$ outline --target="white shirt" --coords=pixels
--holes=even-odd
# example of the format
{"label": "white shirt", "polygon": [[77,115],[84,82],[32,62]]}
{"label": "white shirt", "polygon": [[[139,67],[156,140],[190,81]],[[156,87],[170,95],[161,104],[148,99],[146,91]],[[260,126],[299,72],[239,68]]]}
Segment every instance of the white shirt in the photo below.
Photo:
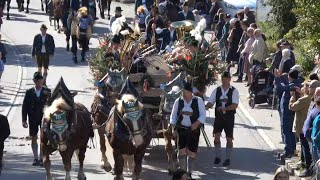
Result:
{"label": "white shirt", "polygon": [[41,87],[38,91],[35,87],[35,92],[37,97],[40,97],[41,92],[42,88]]}
{"label": "white shirt", "polygon": [[[203,100],[199,97],[195,96],[192,98],[197,98],[198,102],[199,114],[198,120],[203,124],[205,123],[206,117],[206,113],[205,106]],[[172,111],[170,117],[170,124],[176,124],[178,120],[178,114],[177,116],[179,103],[180,98],[177,98],[174,103]],[[190,117],[188,117],[184,116],[182,122],[181,120],[181,125],[188,127],[192,126]],[[191,108],[191,106],[193,99],[191,99],[190,102],[185,102],[187,101],[183,100],[184,102],[184,108],[189,109],[187,108]]]}
{"label": "white shirt", "polygon": [[46,35],[41,35],[42,37],[42,47],[41,51],[42,53],[46,53],[45,44]]}
{"label": "white shirt", "polygon": [[[232,95],[232,104],[239,104],[239,93],[237,89],[234,89]],[[230,86],[226,91],[221,87],[223,86],[220,86],[221,90],[221,94],[222,94],[220,98],[220,100],[227,99],[228,99],[227,95],[232,86]],[[210,97],[208,101],[209,102],[212,104],[215,104],[216,102],[216,98],[217,88],[215,88]],[[226,103],[222,101],[222,107],[225,108]]]}

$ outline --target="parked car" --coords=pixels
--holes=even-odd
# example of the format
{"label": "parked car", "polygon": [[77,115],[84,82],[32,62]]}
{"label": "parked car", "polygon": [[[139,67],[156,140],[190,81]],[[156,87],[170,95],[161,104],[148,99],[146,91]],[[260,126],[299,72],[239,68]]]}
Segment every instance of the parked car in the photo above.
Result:
{"label": "parked car", "polygon": [[256,8],[257,4],[256,5],[256,0],[221,0],[221,5],[225,12],[231,15],[231,17],[233,17],[235,16],[237,12],[241,11],[245,8],[243,7],[249,7],[250,9],[250,11],[252,11],[256,12]]}

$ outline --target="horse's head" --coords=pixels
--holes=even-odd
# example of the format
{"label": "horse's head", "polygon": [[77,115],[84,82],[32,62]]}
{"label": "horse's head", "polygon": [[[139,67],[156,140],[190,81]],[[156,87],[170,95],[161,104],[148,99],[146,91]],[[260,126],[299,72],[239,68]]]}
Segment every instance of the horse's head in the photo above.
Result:
{"label": "horse's head", "polygon": [[128,94],[124,94],[121,99],[117,101],[117,110],[123,123],[126,125],[130,134],[133,138],[133,144],[136,146],[140,146],[143,142],[143,136],[145,135],[147,122],[144,118],[143,107],[142,103],[139,102],[137,98],[132,95]]}
{"label": "horse's head", "polygon": [[168,113],[170,113],[172,111],[173,107],[173,105],[176,99],[180,97],[181,91],[180,87],[178,86],[173,86],[171,90],[172,91],[166,92],[164,94],[164,105],[163,110]]}
{"label": "horse's head", "polygon": [[72,109],[61,96],[60,98],[55,99],[51,105],[51,106],[47,107],[44,112],[44,120],[50,122],[51,138],[54,142],[53,143],[57,144],[59,149],[59,151],[64,151],[67,149],[66,140],[67,142],[68,128],[68,124],[67,120],[68,116],[67,115],[70,111]]}
{"label": "horse's head", "polygon": [[126,78],[127,73],[126,72],[124,68],[121,71],[117,70],[118,69],[114,70],[107,69],[108,76],[105,82],[105,86],[107,89],[106,94],[103,95],[106,96],[110,102],[111,104],[115,104],[115,99],[118,98],[121,88]]}

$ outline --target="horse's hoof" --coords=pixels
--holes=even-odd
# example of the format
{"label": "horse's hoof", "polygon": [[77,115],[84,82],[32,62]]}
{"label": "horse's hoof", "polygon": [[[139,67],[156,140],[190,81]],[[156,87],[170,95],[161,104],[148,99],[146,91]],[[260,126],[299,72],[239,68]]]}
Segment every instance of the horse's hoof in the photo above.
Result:
{"label": "horse's hoof", "polygon": [[110,166],[101,165],[101,168],[105,170],[106,172],[110,172],[112,169],[112,167]]}
{"label": "horse's hoof", "polygon": [[26,13],[29,13],[28,9],[27,11],[26,9]]}

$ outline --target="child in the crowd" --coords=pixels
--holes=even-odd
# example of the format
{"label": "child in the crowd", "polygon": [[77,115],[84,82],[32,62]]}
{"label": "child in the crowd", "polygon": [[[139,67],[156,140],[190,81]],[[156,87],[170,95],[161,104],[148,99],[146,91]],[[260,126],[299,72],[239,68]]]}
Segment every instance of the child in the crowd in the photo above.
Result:
{"label": "child in the crowd", "polygon": [[139,6],[141,7],[138,7],[137,12],[137,20],[140,31],[141,32],[145,32],[146,26],[145,21],[146,23],[146,18],[148,14],[148,10],[143,6]]}

